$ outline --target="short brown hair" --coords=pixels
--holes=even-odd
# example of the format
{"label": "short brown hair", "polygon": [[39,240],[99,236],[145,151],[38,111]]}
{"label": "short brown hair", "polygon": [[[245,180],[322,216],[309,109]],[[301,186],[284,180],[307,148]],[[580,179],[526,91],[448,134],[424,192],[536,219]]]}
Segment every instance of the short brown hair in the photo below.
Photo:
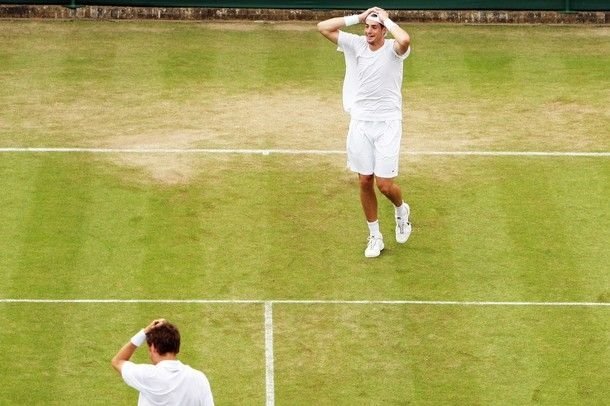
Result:
{"label": "short brown hair", "polygon": [[154,344],[155,348],[160,355],[164,355],[168,353],[178,354],[180,349],[180,334],[178,328],[174,325],[168,322],[155,327],[146,334],[146,340],[148,345],[150,346]]}

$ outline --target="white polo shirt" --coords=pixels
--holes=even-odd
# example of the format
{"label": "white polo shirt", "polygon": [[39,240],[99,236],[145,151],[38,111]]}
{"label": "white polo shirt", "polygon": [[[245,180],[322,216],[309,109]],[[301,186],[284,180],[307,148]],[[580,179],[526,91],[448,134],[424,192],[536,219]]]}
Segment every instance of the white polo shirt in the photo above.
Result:
{"label": "white polo shirt", "polygon": [[176,405],[185,406],[213,406],[214,404],[209,382],[207,378],[202,372],[192,368],[178,360],[163,360],[155,365],[147,364],[138,364],[128,361],[124,362],[121,371],[122,377],[127,384],[140,392],[138,406],[172,406]]}
{"label": "white polo shirt", "polygon": [[409,56],[411,49],[410,47],[404,55],[397,55],[394,49],[394,39],[386,39],[383,46],[376,51],[372,51],[364,36],[339,31],[338,48],[345,53],[346,71],[343,89],[343,98],[344,108],[355,120],[372,121],[402,120],[402,97],[403,61]]}

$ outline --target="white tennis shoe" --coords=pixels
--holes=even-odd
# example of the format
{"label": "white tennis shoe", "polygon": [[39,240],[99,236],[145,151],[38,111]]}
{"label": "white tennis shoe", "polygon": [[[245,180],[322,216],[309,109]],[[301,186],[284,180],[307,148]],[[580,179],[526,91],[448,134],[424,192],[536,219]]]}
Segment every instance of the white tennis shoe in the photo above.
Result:
{"label": "white tennis shoe", "polygon": [[378,257],[381,253],[384,248],[384,244],[382,234],[375,236],[369,236],[368,239],[367,246],[365,250],[365,257],[370,258]]}
{"label": "white tennis shoe", "polygon": [[405,217],[400,217],[396,216],[396,230],[395,228],[396,241],[399,243],[406,243],[411,233],[412,229],[411,223],[409,221],[410,209],[409,205],[405,203],[406,209],[407,209]]}

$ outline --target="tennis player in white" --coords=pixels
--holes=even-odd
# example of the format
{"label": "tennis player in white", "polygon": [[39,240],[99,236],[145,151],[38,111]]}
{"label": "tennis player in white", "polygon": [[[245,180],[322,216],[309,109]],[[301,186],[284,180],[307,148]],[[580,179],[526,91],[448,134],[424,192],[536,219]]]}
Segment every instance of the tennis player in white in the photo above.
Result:
{"label": "tennis player in white", "polygon": [[[208,379],[202,372],[182,363],[177,358],[180,348],[180,334],[176,326],[163,319],[152,320],[148,326],[137,333],[118,352],[111,361],[112,365],[121,375],[126,384],[139,391],[138,406],[214,406],[214,402]],[[137,364],[129,361],[133,354],[146,341],[148,352],[152,364]]]}
{"label": "tennis player in white", "polygon": [[[369,229],[369,234],[365,257],[378,257],[384,248],[384,244],[378,218],[378,204],[375,187],[392,202],[395,208],[396,227],[395,234],[397,243],[405,243],[411,234],[410,207],[403,200],[401,189],[393,180],[398,174],[399,154],[402,131],[402,96],[403,62],[411,52],[409,34],[390,19],[386,11],[378,7],[372,7],[360,14],[333,18],[318,23],[318,29],[322,35],[338,46],[345,56],[346,69],[343,91],[344,108],[351,116],[347,140],[347,153],[348,167],[359,175],[360,199]],[[343,32],[342,27],[364,23],[364,36]],[[393,39],[385,39],[388,31],[392,34]]]}

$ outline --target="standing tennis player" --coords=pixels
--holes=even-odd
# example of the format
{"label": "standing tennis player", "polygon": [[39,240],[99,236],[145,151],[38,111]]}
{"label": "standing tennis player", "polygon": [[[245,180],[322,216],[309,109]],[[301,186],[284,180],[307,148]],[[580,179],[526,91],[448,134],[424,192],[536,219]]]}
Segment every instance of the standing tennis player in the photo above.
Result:
{"label": "standing tennis player", "polygon": [[[410,53],[410,35],[390,19],[386,11],[378,7],[372,7],[360,14],[333,18],[318,23],[318,29],[322,35],[338,46],[345,56],[346,69],[343,87],[343,98],[344,108],[351,116],[347,139],[347,153],[348,167],[359,175],[360,199],[369,230],[368,242],[365,251],[365,257],[377,257],[385,247],[378,219],[378,204],[375,187],[394,204],[396,224],[395,233],[397,242],[405,243],[410,236],[411,230],[409,205],[403,201],[401,189],[393,180],[398,174],[399,154],[402,131],[402,96],[403,62]],[[340,28],[364,22],[364,37],[345,32]],[[392,34],[393,39],[385,39],[388,31]]]}
{"label": "standing tennis player", "polygon": [[[121,375],[126,384],[132,387],[140,392],[138,406],[158,405],[203,406],[213,406],[214,402],[209,383],[207,378],[203,373],[184,364],[176,358],[180,348],[180,334],[177,327],[163,319],[158,319],[153,321],[145,328],[141,330],[135,335],[121,348],[111,361],[112,365]],[[135,364],[129,360],[135,352],[146,340],[148,352],[152,364]]]}

